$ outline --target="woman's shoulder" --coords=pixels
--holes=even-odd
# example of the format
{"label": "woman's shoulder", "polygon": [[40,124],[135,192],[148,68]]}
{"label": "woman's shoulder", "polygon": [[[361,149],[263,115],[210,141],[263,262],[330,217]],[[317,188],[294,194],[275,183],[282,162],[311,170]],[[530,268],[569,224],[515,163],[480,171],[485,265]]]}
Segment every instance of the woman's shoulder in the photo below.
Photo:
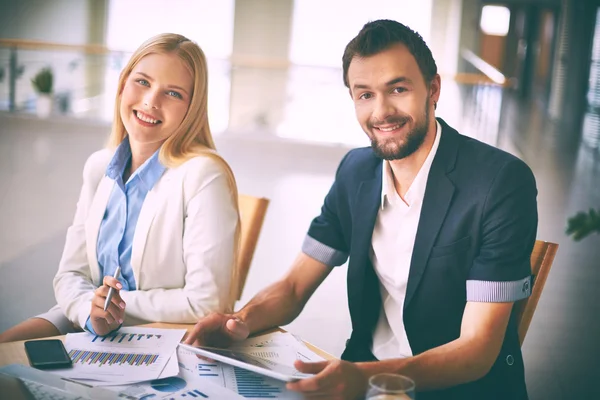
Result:
{"label": "woman's shoulder", "polygon": [[188,159],[173,169],[175,171],[181,174],[185,179],[198,180],[206,179],[220,175],[224,175],[227,165],[223,158],[216,153],[212,152],[195,156]]}
{"label": "woman's shoulder", "polygon": [[228,174],[229,168],[224,160],[217,153],[208,153],[192,157],[188,159],[176,167],[170,169],[169,173],[173,176],[177,176],[181,182],[186,192],[190,193],[194,193],[212,183],[221,182],[226,186],[229,179]]}
{"label": "woman's shoulder", "polygon": [[102,149],[91,154],[88,158],[85,164],[83,172],[84,181],[89,180],[99,181],[105,173],[107,167],[111,160],[115,150],[106,149]]}

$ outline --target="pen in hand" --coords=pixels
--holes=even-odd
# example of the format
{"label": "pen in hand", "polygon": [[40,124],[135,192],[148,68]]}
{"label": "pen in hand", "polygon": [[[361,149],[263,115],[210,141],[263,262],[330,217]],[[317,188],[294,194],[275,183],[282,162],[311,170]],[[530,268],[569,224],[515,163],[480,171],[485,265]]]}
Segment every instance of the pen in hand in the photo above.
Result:
{"label": "pen in hand", "polygon": [[[104,306],[104,311],[108,311],[107,310],[111,302],[115,289],[112,287],[110,287],[107,296]],[[120,274],[121,269],[118,265],[113,276],[113,278],[118,279]]]}

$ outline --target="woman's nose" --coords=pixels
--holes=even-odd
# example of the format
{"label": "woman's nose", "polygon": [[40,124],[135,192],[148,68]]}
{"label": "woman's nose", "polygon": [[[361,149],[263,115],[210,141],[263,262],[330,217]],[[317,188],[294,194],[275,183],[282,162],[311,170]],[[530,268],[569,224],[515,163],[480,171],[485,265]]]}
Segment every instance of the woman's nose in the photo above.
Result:
{"label": "woman's nose", "polygon": [[148,108],[158,109],[160,105],[159,100],[159,94],[157,91],[153,90],[149,90],[145,93],[144,100],[144,105]]}

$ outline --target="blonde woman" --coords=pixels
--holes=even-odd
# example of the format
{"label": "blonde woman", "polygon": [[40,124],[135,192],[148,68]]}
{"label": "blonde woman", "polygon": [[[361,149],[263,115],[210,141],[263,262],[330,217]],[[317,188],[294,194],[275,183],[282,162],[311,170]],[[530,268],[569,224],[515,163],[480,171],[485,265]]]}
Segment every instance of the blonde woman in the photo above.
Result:
{"label": "blonde woman", "polygon": [[[83,173],[83,184],[73,223],[67,232],[65,247],[54,282],[57,305],[48,312],[25,321],[0,335],[1,342],[62,334],[83,328],[100,335],[110,334],[121,326],[149,322],[192,323],[212,311],[228,311],[232,308],[239,223],[236,184],[229,165],[216,153],[207,118],[207,69],[205,57],[198,45],[178,34],[162,34],[148,40],[137,49],[120,75],[113,125],[108,148],[95,153],[87,160]],[[116,291],[106,312],[103,306],[110,286]],[[122,270],[119,279],[112,278],[118,266]]]}

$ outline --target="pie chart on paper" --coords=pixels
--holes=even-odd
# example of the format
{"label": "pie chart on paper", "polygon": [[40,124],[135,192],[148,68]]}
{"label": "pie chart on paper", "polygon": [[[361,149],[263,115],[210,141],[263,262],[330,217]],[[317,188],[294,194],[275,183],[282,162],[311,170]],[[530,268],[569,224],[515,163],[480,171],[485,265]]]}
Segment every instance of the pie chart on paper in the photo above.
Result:
{"label": "pie chart on paper", "polygon": [[181,378],[177,377],[170,377],[162,379],[154,380],[150,382],[152,389],[162,392],[175,392],[181,390],[185,388],[187,384],[185,380]]}

